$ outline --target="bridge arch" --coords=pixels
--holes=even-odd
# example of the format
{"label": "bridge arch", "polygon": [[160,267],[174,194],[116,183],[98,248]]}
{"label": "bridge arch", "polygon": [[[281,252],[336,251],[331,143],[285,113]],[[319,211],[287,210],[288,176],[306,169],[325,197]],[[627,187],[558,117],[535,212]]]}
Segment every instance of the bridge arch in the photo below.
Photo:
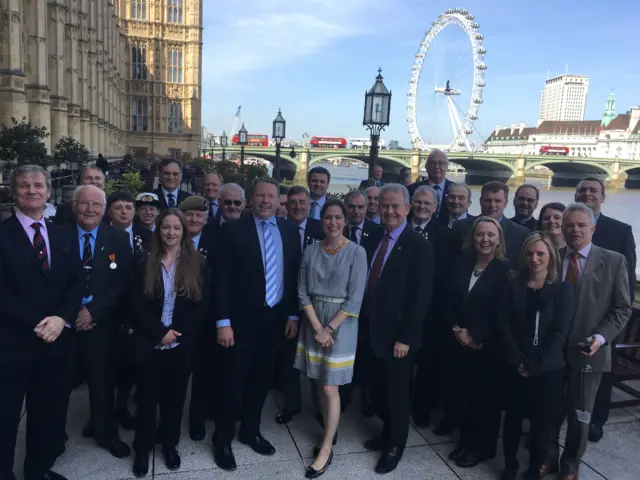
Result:
{"label": "bridge arch", "polygon": [[[309,166],[321,161],[339,157],[356,159],[367,162],[369,158],[369,153],[365,150],[358,152],[349,151],[347,152],[342,152],[338,151],[315,156],[311,155],[311,159],[309,161]],[[378,154],[378,162],[384,167],[388,166],[397,167],[411,167],[411,161],[410,157],[406,159],[401,157],[386,156],[383,154]]]}
{"label": "bridge arch", "polygon": [[636,189],[640,189],[640,166],[631,164],[624,166],[619,170],[622,172],[626,172],[627,176],[625,183],[625,188]]}
{"label": "bridge arch", "polygon": [[525,166],[525,172],[530,172],[535,166],[544,166],[548,168],[555,174],[560,172],[567,174],[578,176],[587,176],[591,174],[596,175],[604,175],[608,178],[613,177],[613,172],[607,167],[589,160],[578,160],[562,158],[547,158],[528,162]]}
{"label": "bridge arch", "polygon": [[516,166],[511,162],[493,157],[474,157],[472,154],[467,157],[458,157],[453,155],[449,157],[449,161],[459,165],[467,170],[472,170],[481,168],[486,170],[501,171],[506,171],[512,174],[516,172]]}

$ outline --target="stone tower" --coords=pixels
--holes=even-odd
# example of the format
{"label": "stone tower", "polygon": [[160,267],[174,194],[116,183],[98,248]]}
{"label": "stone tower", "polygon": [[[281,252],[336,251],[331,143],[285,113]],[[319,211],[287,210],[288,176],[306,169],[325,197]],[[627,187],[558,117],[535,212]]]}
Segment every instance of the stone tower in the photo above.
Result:
{"label": "stone tower", "polygon": [[606,109],[603,115],[602,120],[602,126],[607,127],[612,120],[616,117],[615,106],[615,95],[613,91],[609,95],[607,99]]}

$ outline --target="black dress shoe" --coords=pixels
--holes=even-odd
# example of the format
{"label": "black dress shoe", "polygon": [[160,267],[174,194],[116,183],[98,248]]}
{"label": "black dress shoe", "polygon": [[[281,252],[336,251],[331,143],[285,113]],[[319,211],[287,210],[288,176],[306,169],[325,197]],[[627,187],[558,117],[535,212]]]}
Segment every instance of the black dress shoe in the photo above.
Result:
{"label": "black dress shoe", "polygon": [[45,480],[68,480],[67,477],[57,473],[50,470],[43,475],[42,479]]}
{"label": "black dress shoe", "polygon": [[368,440],[364,442],[364,446],[367,450],[374,451],[381,451],[386,448],[388,443],[386,439],[382,436],[378,436]]}
{"label": "black dress shoe", "polygon": [[249,446],[258,454],[267,456],[275,454],[276,451],[272,444],[269,443],[261,434],[251,435],[246,435],[238,434],[238,440],[239,442]]}
{"label": "black dress shoe", "polygon": [[453,461],[457,461],[465,452],[466,450],[464,446],[459,446],[451,452],[448,456],[449,459]]}
{"label": "black dress shoe", "polygon": [[192,441],[201,441],[205,438],[206,434],[205,424],[201,422],[194,422],[190,424],[189,431],[189,435]]}
{"label": "black dress shoe", "polygon": [[181,460],[180,456],[175,447],[164,446],[162,449],[165,465],[169,470],[176,470],[180,468],[181,464]]}
{"label": "black dress shoe", "polygon": [[395,470],[401,459],[403,454],[404,448],[395,446],[391,446],[385,450],[381,456],[375,468],[375,472],[379,474],[385,474]]}
{"label": "black dress shoe", "polygon": [[413,414],[413,416],[414,422],[416,427],[421,428],[428,428],[430,423],[430,417],[429,413],[422,413],[418,414]]}
{"label": "black dress shoe", "polygon": [[332,451],[329,456],[327,461],[324,466],[321,470],[316,470],[309,466],[306,471],[305,476],[306,478],[311,479],[317,478],[325,473],[328,467],[331,463],[333,458],[333,451]]}
{"label": "black dress shoe", "polygon": [[483,462],[493,458],[493,456],[487,455],[481,455],[474,452],[465,451],[456,461],[456,465],[461,468],[470,468],[474,467]]}
{"label": "black dress shoe", "polygon": [[362,404],[362,412],[363,416],[367,417],[371,417],[375,414],[373,405],[371,402],[363,401]]}
{"label": "black dress shoe", "polygon": [[145,453],[146,454],[136,454],[134,461],[132,470],[134,475],[137,477],[142,477],[147,475],[149,470],[149,454]]}
{"label": "black dress shoe", "polygon": [[[314,447],[314,455],[316,458],[319,454],[321,447],[320,445],[316,445],[318,446]],[[332,445],[336,445],[338,437],[338,433],[337,431],[334,435],[332,443]]]}
{"label": "black dress shoe", "polygon": [[518,470],[517,468],[505,468],[502,473],[500,477],[500,480],[516,480],[517,476]]}
{"label": "black dress shoe", "polygon": [[98,442],[98,445],[106,450],[114,457],[120,459],[129,457],[131,453],[130,449],[128,445],[118,438],[117,438],[108,443],[102,443]]}
{"label": "black dress shoe", "polygon": [[276,416],[275,421],[278,424],[285,424],[291,421],[293,417],[299,413],[300,413],[300,410],[291,410],[285,409],[280,413]]}
{"label": "black dress shoe", "polygon": [[591,442],[598,443],[603,437],[604,432],[602,427],[592,424],[591,424],[589,428],[588,439]]}
{"label": "black dress shoe", "polygon": [[92,438],[93,436],[93,432],[92,427],[90,422],[83,427],[82,434],[83,438]]}
{"label": "black dress shoe", "polygon": [[135,420],[126,407],[116,410],[116,419],[123,429],[128,430],[133,430],[135,427]]}
{"label": "black dress shoe", "polygon": [[455,421],[450,417],[445,417],[436,427],[434,430],[434,434],[437,436],[446,436],[452,434],[456,427]]}
{"label": "black dress shoe", "polygon": [[234,471],[237,467],[234,455],[230,445],[219,446],[214,444],[213,452],[216,465],[220,468],[227,471]]}

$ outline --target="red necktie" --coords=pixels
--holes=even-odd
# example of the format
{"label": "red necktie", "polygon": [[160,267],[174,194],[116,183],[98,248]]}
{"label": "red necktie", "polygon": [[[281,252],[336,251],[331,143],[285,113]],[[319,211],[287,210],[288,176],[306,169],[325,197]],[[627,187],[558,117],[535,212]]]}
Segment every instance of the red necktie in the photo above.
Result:
{"label": "red necktie", "polygon": [[371,311],[376,286],[380,276],[384,263],[384,261],[388,247],[389,241],[389,234],[385,233],[370,273],[365,294],[364,303],[364,312],[366,313]]}
{"label": "red necktie", "polygon": [[47,273],[49,270],[48,254],[47,247],[45,240],[41,232],[42,225],[38,222],[34,222],[31,226],[35,231],[33,241],[33,246],[36,251],[38,260],[41,265],[43,272]]}
{"label": "red necktie", "polygon": [[575,288],[577,285],[580,277],[579,266],[579,253],[575,252],[570,253],[570,258],[565,278],[565,281],[571,283]]}

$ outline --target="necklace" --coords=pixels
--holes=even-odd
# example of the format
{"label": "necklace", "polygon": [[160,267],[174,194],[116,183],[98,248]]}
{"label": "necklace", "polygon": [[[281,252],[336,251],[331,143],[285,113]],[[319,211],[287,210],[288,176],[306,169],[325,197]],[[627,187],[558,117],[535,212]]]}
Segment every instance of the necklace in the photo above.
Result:
{"label": "necklace", "polygon": [[473,274],[476,278],[481,276],[484,271],[484,269],[474,268]]}
{"label": "necklace", "polygon": [[335,247],[328,247],[324,241],[322,243],[323,250],[328,254],[330,255],[334,255],[340,251],[346,244],[347,243],[345,238],[343,237],[340,243],[340,244]]}

